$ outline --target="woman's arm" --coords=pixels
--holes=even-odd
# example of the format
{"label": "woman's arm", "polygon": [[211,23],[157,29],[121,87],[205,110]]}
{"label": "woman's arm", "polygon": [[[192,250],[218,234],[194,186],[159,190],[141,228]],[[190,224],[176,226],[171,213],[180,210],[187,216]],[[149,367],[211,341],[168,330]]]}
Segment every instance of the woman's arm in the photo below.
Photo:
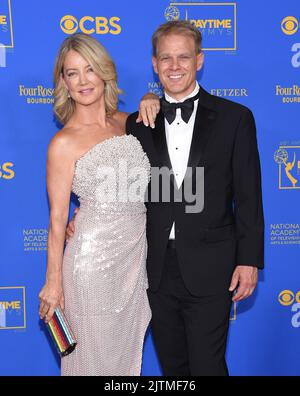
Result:
{"label": "woman's arm", "polygon": [[41,319],[45,318],[46,323],[50,320],[53,315],[55,309],[59,304],[64,310],[64,299],[62,285],[62,265],[65,235],[65,230],[68,218],[70,201],[70,196],[73,177],[75,161],[67,137],[60,131],[52,140],[49,146],[47,164],[47,187],[50,205],[50,215],[48,241],[47,271],[45,284],[39,295],[41,301],[39,312]]}

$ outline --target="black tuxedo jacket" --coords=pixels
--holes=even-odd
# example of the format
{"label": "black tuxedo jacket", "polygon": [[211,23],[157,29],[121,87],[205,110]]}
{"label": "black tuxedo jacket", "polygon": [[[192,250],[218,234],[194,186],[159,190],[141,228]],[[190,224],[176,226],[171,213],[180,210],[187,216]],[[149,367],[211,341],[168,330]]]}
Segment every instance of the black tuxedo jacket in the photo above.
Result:
{"label": "black tuxedo jacket", "polygon": [[[195,167],[204,167],[204,209],[199,213],[186,213],[186,201],[178,202],[172,197],[170,202],[147,202],[147,238],[148,244],[147,267],[150,290],[154,291],[158,289],[162,273],[165,253],[172,224],[175,220],[176,249],[181,272],[185,285],[192,294],[198,296],[225,292],[229,287],[234,268],[238,265],[246,265],[263,268],[264,227],[259,156],[257,147],[255,123],[251,111],[242,105],[211,95],[201,88],[201,93],[198,105],[189,157],[188,166],[193,168],[193,187],[195,193]],[[127,119],[126,132],[135,136],[140,142],[150,161],[152,167],[171,167],[166,140],[163,114],[159,112],[154,129],[136,123],[137,113],[131,114]],[[187,173],[182,186],[187,183]],[[169,185],[174,185],[174,179]]]}

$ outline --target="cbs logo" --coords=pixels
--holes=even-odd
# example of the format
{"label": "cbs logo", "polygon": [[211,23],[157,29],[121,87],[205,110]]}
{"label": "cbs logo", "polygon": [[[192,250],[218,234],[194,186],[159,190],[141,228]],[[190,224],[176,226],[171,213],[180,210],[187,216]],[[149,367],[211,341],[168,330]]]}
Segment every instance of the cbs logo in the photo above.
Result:
{"label": "cbs logo", "polygon": [[291,35],[295,34],[298,30],[299,28],[299,24],[298,20],[294,17],[293,16],[289,16],[285,18],[284,18],[281,24],[281,28],[284,34],[285,33],[287,35]]}
{"label": "cbs logo", "polygon": [[60,19],[60,26],[63,32],[67,34],[75,34],[79,28],[81,32],[88,34],[105,34],[109,33],[115,35],[121,34],[121,27],[118,23],[121,19],[117,17],[111,17],[110,19],[101,16],[97,17],[85,16],[78,21],[74,16],[70,15],[66,15]]}
{"label": "cbs logo", "polygon": [[299,303],[300,303],[300,291],[298,291],[296,295],[291,291],[289,290],[284,290],[282,291],[281,291],[278,297],[278,300],[281,305],[286,306],[292,305],[294,302]]}
{"label": "cbs logo", "polygon": [[282,306],[291,306],[292,317],[291,320],[291,325],[295,328],[299,328],[300,326],[300,291],[297,292],[296,295],[290,290],[285,290],[281,291],[278,297],[278,300]]}
{"label": "cbs logo", "polygon": [[0,166],[0,178],[6,179],[9,180],[14,178],[15,177],[15,173],[12,169],[14,165],[14,164],[10,162],[6,162],[1,165]]}

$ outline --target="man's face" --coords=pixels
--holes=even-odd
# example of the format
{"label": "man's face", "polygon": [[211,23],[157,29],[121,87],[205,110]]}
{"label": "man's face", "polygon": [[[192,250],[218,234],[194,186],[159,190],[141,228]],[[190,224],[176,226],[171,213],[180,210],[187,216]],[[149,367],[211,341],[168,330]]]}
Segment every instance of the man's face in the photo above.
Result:
{"label": "man's face", "polygon": [[152,58],[153,66],[155,71],[159,76],[160,81],[168,95],[177,100],[180,100],[191,93],[195,89],[196,72],[201,69],[204,60],[203,53],[197,54],[196,52],[194,39],[190,36],[179,34],[169,34],[160,38],[157,43],[156,56]]}

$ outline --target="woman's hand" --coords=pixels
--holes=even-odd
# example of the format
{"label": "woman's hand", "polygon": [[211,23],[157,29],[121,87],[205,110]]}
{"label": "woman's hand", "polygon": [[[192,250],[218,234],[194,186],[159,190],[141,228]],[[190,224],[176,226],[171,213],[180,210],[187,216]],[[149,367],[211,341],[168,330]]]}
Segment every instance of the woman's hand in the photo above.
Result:
{"label": "woman's hand", "polygon": [[39,295],[40,301],[40,305],[39,312],[40,318],[45,320],[46,324],[50,321],[54,313],[55,310],[59,305],[63,311],[64,309],[64,298],[62,286],[60,280],[47,280]]}
{"label": "woman's hand", "polygon": [[160,101],[158,96],[154,94],[149,92],[143,96],[140,102],[139,109],[139,113],[138,117],[136,121],[137,123],[143,121],[143,122],[145,126],[149,126],[150,124],[151,128],[155,128],[155,123],[156,117],[158,113],[160,110]]}

